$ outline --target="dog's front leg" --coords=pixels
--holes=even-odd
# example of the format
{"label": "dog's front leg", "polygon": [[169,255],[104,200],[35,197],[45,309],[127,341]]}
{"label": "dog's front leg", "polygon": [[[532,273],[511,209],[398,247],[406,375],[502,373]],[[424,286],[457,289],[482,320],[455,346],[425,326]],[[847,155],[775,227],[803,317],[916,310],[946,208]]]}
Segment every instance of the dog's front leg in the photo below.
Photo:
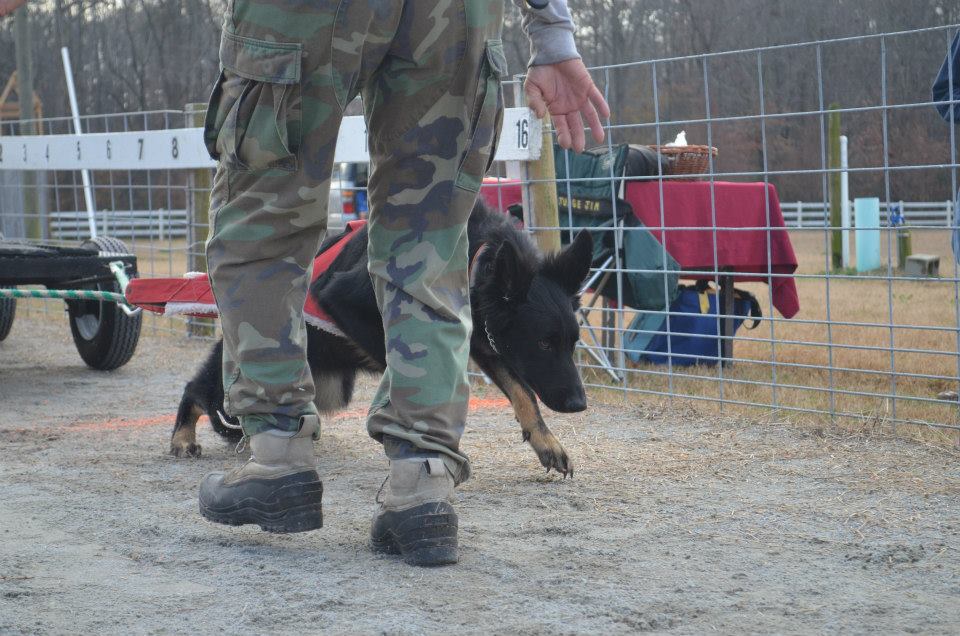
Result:
{"label": "dog's front leg", "polygon": [[189,386],[182,397],[171,439],[170,453],[176,457],[200,457],[202,452],[201,446],[196,443],[196,425],[199,418],[203,413],[203,408],[193,399]]}
{"label": "dog's front leg", "polygon": [[514,377],[511,372],[494,358],[474,355],[474,360],[501,390],[510,401],[522,431],[523,440],[530,443],[542,464],[547,470],[554,469],[566,476],[573,476],[573,466],[566,451],[544,421],[538,406],[535,394]]}

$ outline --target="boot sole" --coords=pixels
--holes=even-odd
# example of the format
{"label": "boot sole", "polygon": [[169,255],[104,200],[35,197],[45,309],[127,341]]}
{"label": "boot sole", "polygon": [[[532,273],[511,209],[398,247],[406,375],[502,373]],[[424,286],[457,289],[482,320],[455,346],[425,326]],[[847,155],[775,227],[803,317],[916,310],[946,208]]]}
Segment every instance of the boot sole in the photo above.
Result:
{"label": "boot sole", "polygon": [[385,511],[375,521],[371,536],[371,546],[374,552],[396,555],[401,555],[406,563],[414,566],[429,567],[453,564],[458,563],[458,519],[452,505],[446,502],[432,502],[401,511]]}
{"label": "boot sole", "polygon": [[207,507],[201,499],[199,507],[201,515],[208,520],[220,524],[235,526],[257,524],[263,531],[274,533],[294,533],[310,531],[321,528],[323,524],[322,507],[323,486],[321,481],[309,481],[282,486],[271,493],[269,502],[253,498],[246,498],[229,507],[217,508]]}

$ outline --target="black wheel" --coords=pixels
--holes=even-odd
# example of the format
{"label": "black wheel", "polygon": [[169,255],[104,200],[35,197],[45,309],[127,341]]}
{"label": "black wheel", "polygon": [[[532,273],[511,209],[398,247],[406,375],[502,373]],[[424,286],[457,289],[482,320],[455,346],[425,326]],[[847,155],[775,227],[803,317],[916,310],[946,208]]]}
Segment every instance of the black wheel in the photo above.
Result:
{"label": "black wheel", "polygon": [[[118,304],[106,301],[69,301],[67,305],[72,336],[80,356],[89,367],[99,370],[114,370],[127,363],[135,352],[141,328],[141,314],[127,315]],[[130,254],[129,250],[122,241],[108,237],[97,237],[84,242],[82,247],[97,250],[101,253]],[[92,284],[85,289],[121,293],[119,283],[113,282]]]}
{"label": "black wheel", "polygon": [[0,342],[6,339],[10,332],[13,324],[16,311],[16,298],[0,298]]}

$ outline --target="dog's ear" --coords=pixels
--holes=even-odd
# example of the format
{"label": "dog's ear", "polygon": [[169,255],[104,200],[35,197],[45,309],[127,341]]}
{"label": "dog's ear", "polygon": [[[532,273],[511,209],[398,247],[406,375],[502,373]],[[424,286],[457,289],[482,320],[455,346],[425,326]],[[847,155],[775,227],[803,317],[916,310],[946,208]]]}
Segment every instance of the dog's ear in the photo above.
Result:
{"label": "dog's ear", "polygon": [[493,262],[493,281],[504,299],[510,302],[519,302],[526,298],[534,274],[526,269],[521,260],[516,247],[511,241],[504,241],[498,249]]}
{"label": "dog's ear", "polygon": [[581,287],[588,275],[593,259],[593,241],[589,232],[581,230],[571,244],[545,263],[543,273],[561,285],[564,290],[573,296],[581,292]]}

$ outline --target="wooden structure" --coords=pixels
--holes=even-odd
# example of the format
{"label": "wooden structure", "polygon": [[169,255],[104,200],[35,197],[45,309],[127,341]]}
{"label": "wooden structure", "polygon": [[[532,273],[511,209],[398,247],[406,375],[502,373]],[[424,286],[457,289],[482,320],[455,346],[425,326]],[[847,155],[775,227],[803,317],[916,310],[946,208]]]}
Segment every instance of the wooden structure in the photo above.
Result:
{"label": "wooden structure", "polygon": [[[0,122],[7,121],[15,121],[21,119],[21,106],[20,101],[21,97],[18,90],[17,71],[13,71],[0,93]],[[32,117],[37,120],[36,124],[36,134],[43,134],[42,126],[42,122],[38,121],[43,118],[43,113],[42,102],[34,91],[32,108],[30,110]],[[15,102],[9,98],[16,92],[17,99]]]}
{"label": "wooden structure", "polygon": [[25,4],[27,0],[0,0],[0,18],[13,13],[16,9]]}
{"label": "wooden structure", "polygon": [[[0,19],[11,14],[14,18],[16,71],[11,75],[0,93],[0,124],[5,120],[24,122],[9,132],[23,137],[44,132],[42,122],[42,105],[34,90],[30,19],[26,0],[0,0]],[[46,197],[41,191],[46,176],[22,171],[12,176],[5,173],[4,180],[8,182],[12,179],[19,182],[13,191],[8,186],[2,189],[17,193],[22,205],[20,215],[26,238],[39,239],[47,235],[46,224]],[[18,98],[15,103],[9,99],[15,90]],[[4,205],[8,214],[13,208],[9,205]],[[33,119],[33,126],[28,124]]]}
{"label": "wooden structure", "polygon": [[[30,50],[30,33],[27,0],[0,0],[0,19],[11,14],[15,16],[17,70],[12,74],[0,92],[0,122],[42,118],[42,104],[33,89],[33,77]],[[35,133],[42,133],[42,126],[38,120]],[[11,101],[10,97],[15,90],[19,101]],[[18,134],[30,134],[35,131],[18,130]]]}

